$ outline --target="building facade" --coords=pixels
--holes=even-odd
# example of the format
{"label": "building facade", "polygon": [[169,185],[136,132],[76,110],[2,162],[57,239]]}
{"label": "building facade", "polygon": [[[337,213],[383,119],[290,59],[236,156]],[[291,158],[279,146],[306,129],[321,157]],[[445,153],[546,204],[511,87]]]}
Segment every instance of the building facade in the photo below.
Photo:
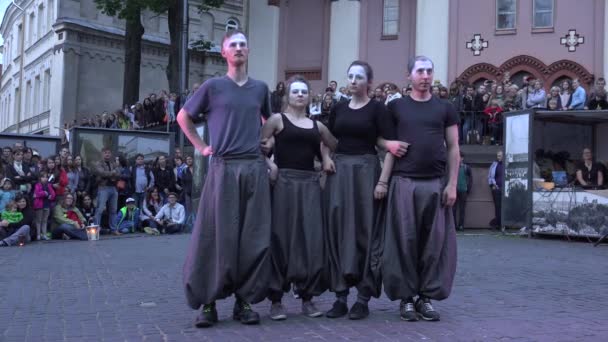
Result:
{"label": "building facade", "polygon": [[608,36],[604,33],[608,27],[608,2],[603,0],[302,0],[251,0],[249,28],[252,51],[250,61],[250,73],[264,80],[271,86],[295,73],[302,73],[311,80],[316,91],[321,91],[333,79],[343,86],[346,81],[346,69],[352,60],[361,59],[371,63],[375,74],[375,83],[392,82],[398,85],[406,85],[407,58],[420,54],[429,56],[435,62],[435,79],[446,85],[457,79],[475,83],[484,79],[501,79],[507,70],[516,82],[525,73],[545,81],[547,87],[564,77],[580,78],[584,86],[589,86],[595,78],[604,76],[608,70]]}
{"label": "building facade", "polygon": [[[4,39],[2,64],[3,70],[0,80],[0,131],[12,133],[44,133],[56,135],[63,124],[81,116],[87,117],[122,108],[122,101],[124,62],[124,21],[103,14],[97,9],[93,0],[18,0],[9,6],[0,26],[0,33]],[[227,28],[239,27],[246,23],[244,12],[246,3],[242,0],[226,0],[222,8],[201,14],[193,3],[190,7],[189,37],[192,42],[203,38],[217,44],[209,53],[191,53],[190,60],[189,79],[191,84],[225,72],[225,64],[218,52],[218,46]],[[169,37],[167,15],[146,12],[141,16],[145,31],[142,52],[140,98],[169,88],[165,71],[168,63],[168,51]]]}

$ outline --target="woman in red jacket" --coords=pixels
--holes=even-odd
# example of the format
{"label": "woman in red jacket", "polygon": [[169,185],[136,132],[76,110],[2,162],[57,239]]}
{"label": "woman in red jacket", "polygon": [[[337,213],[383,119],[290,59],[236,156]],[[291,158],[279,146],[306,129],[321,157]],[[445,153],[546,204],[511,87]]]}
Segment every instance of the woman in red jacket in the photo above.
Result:
{"label": "woman in red jacket", "polygon": [[64,168],[56,163],[56,156],[52,156],[47,159],[46,165],[47,167],[47,172],[49,176],[49,183],[52,184],[56,196],[55,199],[56,203],[61,203],[66,192],[66,188],[68,184],[68,180],[67,173]]}

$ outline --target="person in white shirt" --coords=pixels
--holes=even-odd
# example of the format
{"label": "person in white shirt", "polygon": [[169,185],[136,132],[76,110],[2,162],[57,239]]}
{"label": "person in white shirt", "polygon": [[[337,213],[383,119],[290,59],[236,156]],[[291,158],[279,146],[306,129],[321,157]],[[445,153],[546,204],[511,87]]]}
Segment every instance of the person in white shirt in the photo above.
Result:
{"label": "person in white shirt", "polygon": [[183,227],[186,218],[184,205],[177,203],[177,194],[173,192],[170,192],[167,198],[169,202],[163,206],[154,218],[157,227],[151,227],[159,229],[161,233],[166,234],[164,233],[173,234],[183,231]]}

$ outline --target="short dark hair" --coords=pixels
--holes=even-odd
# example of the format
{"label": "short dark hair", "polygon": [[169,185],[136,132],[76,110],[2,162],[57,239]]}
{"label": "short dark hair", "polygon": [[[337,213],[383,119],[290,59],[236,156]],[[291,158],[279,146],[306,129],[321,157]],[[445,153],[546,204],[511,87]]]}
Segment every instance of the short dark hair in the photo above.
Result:
{"label": "short dark hair", "polygon": [[145,158],[143,154],[139,153],[135,156],[135,160],[136,159],[140,157]]}
{"label": "short dark hair", "polygon": [[101,150],[102,153],[107,151],[112,152],[111,148],[107,147],[103,147]]}
{"label": "short dark hair", "polygon": [[167,194],[167,198],[171,196],[173,196],[177,198],[178,198],[178,197],[177,193],[173,192],[170,192]]}
{"label": "short dark hair", "polygon": [[360,66],[364,68],[366,75],[368,79],[368,82],[372,82],[374,77],[373,76],[373,70],[369,63],[359,60],[354,60],[350,65],[347,70],[347,73],[351,67],[356,66]]}
{"label": "short dark hair", "polygon": [[430,61],[433,66],[434,69],[434,64],[432,60],[429,58],[423,55],[419,55],[411,58],[410,59],[408,62],[408,72],[411,74],[415,66],[416,62],[421,61]]}

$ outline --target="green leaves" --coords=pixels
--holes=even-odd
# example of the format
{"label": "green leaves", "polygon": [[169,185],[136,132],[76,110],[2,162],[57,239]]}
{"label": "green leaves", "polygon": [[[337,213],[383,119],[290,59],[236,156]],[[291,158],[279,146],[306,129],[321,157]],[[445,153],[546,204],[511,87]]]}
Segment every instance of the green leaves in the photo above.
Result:
{"label": "green leaves", "polygon": [[[115,16],[121,19],[134,20],[138,12],[145,10],[149,10],[159,14],[166,12],[171,7],[178,6],[178,0],[94,0],[99,10],[103,13],[110,16]],[[222,6],[225,0],[191,0],[190,3],[196,4],[200,12],[205,12],[214,8],[218,8]]]}

